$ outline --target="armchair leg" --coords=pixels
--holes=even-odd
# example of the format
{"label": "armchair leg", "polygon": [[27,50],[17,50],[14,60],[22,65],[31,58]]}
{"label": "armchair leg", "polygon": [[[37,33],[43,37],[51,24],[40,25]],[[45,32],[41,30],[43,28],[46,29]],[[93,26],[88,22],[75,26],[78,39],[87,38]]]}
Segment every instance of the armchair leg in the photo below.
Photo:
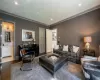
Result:
{"label": "armchair leg", "polygon": [[[32,62],[34,60],[31,60],[31,62],[25,63],[24,64],[22,59],[21,66],[20,70],[23,71],[28,71],[32,70]],[[25,68],[25,65],[28,66],[26,65],[30,64],[30,68],[28,69],[22,69]]]}
{"label": "armchair leg", "polygon": [[57,75],[53,74],[53,79],[56,80],[57,80],[56,76]]}

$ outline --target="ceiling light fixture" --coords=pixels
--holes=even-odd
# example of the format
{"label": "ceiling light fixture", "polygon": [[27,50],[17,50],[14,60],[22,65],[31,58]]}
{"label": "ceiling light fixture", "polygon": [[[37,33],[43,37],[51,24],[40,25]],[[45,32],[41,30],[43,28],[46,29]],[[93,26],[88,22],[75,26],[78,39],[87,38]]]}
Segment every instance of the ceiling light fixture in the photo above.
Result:
{"label": "ceiling light fixture", "polygon": [[80,7],[83,5],[81,3],[77,5]]}
{"label": "ceiling light fixture", "polygon": [[17,1],[13,2],[16,4],[14,5],[18,5],[18,2]]}
{"label": "ceiling light fixture", "polygon": [[36,13],[39,14],[39,12]]}
{"label": "ceiling light fixture", "polygon": [[50,20],[53,21],[52,17]]}

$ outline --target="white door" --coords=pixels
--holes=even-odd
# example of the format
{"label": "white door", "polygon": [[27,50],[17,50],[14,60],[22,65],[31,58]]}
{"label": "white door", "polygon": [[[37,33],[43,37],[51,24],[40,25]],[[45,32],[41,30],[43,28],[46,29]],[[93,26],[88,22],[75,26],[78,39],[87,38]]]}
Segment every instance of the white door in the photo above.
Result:
{"label": "white door", "polygon": [[[2,22],[2,37],[1,41],[2,39],[1,44],[1,55],[4,61],[4,58],[9,58],[9,61],[13,60],[14,54],[14,24],[12,23],[6,22]],[[4,62],[6,62],[5,60]]]}
{"label": "white door", "polygon": [[47,54],[48,52],[52,52],[52,30],[46,29],[46,50]]}

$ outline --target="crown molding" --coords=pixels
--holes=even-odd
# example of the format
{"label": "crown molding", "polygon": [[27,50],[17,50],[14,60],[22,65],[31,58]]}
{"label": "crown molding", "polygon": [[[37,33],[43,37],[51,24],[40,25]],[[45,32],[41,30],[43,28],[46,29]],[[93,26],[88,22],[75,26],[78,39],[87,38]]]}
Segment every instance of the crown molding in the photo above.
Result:
{"label": "crown molding", "polygon": [[77,17],[87,13],[91,12],[100,8],[100,5],[97,6],[92,8],[80,13],[70,17],[60,21],[50,25],[50,28],[54,28],[53,27],[66,21]]}
{"label": "crown molding", "polygon": [[100,5],[97,6],[92,8],[80,13],[65,19],[58,22],[54,23],[50,25],[44,24],[46,23],[41,23],[41,22],[30,19],[24,17],[11,13],[5,11],[0,9],[0,13],[6,14],[11,16],[15,17],[26,20],[32,22],[37,23],[35,24],[39,24],[46,27],[47,28],[52,28],[57,25],[66,21],[77,17],[82,15],[93,11],[100,8]]}
{"label": "crown molding", "polygon": [[48,25],[44,23],[41,23],[41,22],[30,19],[24,17],[11,13],[5,11],[0,9],[0,13],[7,14],[5,15],[10,15],[10,16],[22,19],[32,22],[33,22],[40,25],[47,27],[48,27]]}

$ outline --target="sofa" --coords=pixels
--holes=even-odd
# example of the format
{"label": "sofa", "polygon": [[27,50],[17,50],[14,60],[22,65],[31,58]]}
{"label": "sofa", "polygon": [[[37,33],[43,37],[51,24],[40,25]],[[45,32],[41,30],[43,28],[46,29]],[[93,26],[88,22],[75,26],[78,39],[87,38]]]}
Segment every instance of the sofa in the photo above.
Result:
{"label": "sofa", "polygon": [[64,45],[60,46],[58,48],[54,48],[53,50],[53,54],[54,53],[58,54],[62,56],[66,56],[67,57],[69,61],[77,63],[80,63],[80,48],[77,46],[75,46],[79,49],[75,52],[73,50],[73,45],[68,45],[67,44],[68,48],[65,48],[68,50],[64,50]]}

